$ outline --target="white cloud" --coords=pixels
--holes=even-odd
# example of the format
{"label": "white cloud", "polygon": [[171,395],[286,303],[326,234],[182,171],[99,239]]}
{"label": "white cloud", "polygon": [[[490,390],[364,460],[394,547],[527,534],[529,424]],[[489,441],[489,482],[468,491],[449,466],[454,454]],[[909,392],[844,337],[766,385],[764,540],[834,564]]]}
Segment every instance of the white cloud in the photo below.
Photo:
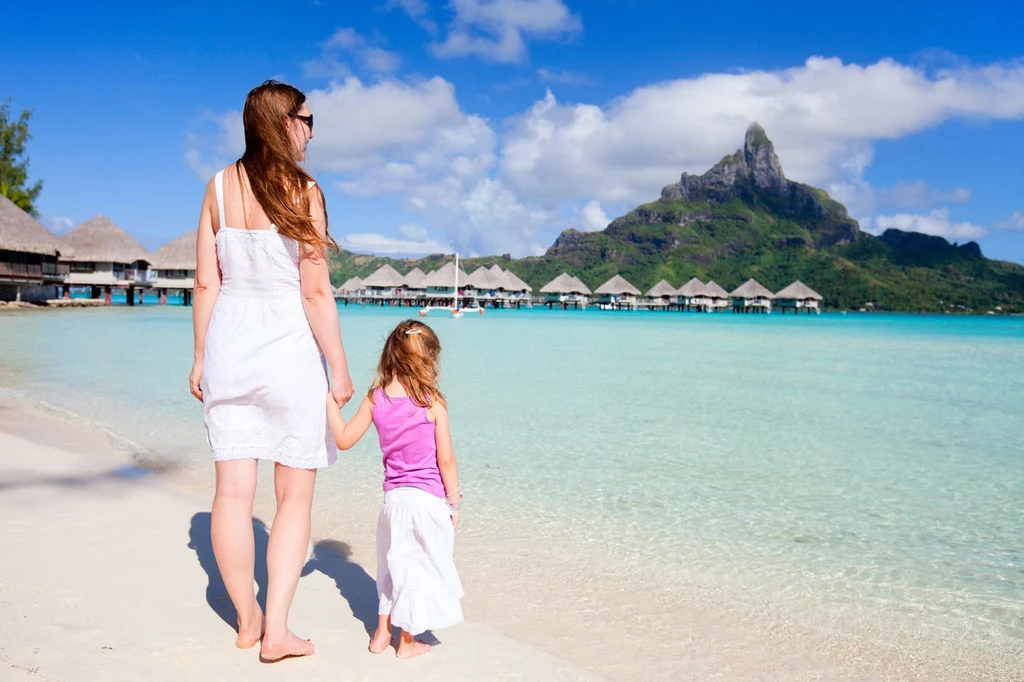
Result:
{"label": "white cloud", "polygon": [[574,35],[583,28],[578,15],[572,14],[562,0],[451,0],[450,4],[455,16],[443,41],[430,46],[436,57],[445,58],[475,55],[487,60],[504,63],[517,63],[526,59],[525,38],[550,39]]}
{"label": "white cloud", "polygon": [[608,225],[610,221],[601,206],[601,203],[597,200],[592,200],[585,205],[582,210],[583,226],[584,231],[599,231],[604,229]]}
{"label": "white cloud", "polygon": [[890,228],[921,233],[943,237],[950,241],[956,241],[977,239],[987,235],[988,231],[984,228],[968,222],[959,222],[955,223],[950,220],[948,208],[934,210],[927,214],[918,214],[902,213],[889,216],[877,216],[874,220],[874,233],[879,234]]}
{"label": "white cloud", "polygon": [[423,241],[427,239],[427,230],[421,226],[410,223],[406,223],[398,226],[397,229],[400,235],[406,239],[416,241]]}
{"label": "white cloud", "polygon": [[[542,252],[562,227],[604,227],[607,207],[630,206],[656,198],[662,186],[677,180],[681,171],[701,173],[740,145],[749,122],[759,120],[773,140],[789,178],[827,188],[872,230],[914,229],[957,239],[982,237],[985,229],[968,222],[952,222],[945,206],[971,198],[965,188],[939,189],[918,181],[878,189],[865,182],[864,171],[872,163],[874,142],[904,137],[951,119],[1024,119],[1024,62],[925,73],[886,59],[867,66],[845,64],[836,59],[812,58],[802,65],[787,70],[710,74],[644,86],[605,105],[559,102],[551,92],[520,115],[503,122],[500,138],[491,123],[462,109],[453,85],[439,76],[428,80],[400,80],[389,76],[368,85],[353,76],[309,93],[309,104],[317,118],[316,136],[309,147],[312,168],[331,174],[336,187],[353,198],[393,195],[426,226],[443,229],[444,241],[463,252],[524,254]],[[199,150],[232,148],[226,141],[204,145],[192,142],[193,166],[208,159]],[[222,127],[227,119],[210,118]]]}
{"label": "white cloud", "polygon": [[39,221],[55,235],[60,236],[72,230],[75,226],[73,219],[69,217],[50,215],[44,215]]}
{"label": "white cloud", "polygon": [[363,172],[346,179],[346,191],[362,196],[370,196],[394,189],[372,190],[373,184],[392,189],[396,181],[407,182],[418,177],[413,171],[425,169],[457,171],[468,163],[493,163],[494,133],[483,119],[464,113],[456,100],[454,88],[449,82],[439,77],[412,83],[388,79],[368,86],[351,76],[342,83],[332,83],[327,89],[310,91],[307,101],[317,120],[316,135],[309,148],[311,163],[322,170],[344,173]]}
{"label": "white cloud", "polygon": [[965,203],[971,200],[971,191],[965,188],[956,188],[948,192],[937,189],[922,181],[906,182],[901,181],[888,188],[875,188],[865,181],[857,179],[846,182],[836,182],[825,186],[831,196],[845,205],[848,209],[851,215],[874,215],[881,212],[901,209],[924,211],[954,203]]}
{"label": "white cloud", "polygon": [[388,0],[386,7],[390,9],[398,8],[402,10],[421,26],[432,33],[437,32],[437,25],[433,20],[429,18],[429,6],[426,0]]}
{"label": "white cloud", "polygon": [[1024,231],[1024,213],[1018,211],[1011,214],[1008,218],[997,225],[997,229],[1009,231]]}
{"label": "white cloud", "polygon": [[311,79],[335,79],[348,77],[351,73],[351,69],[347,64],[332,58],[323,58],[321,59],[307,60],[301,64],[304,77]]}
{"label": "white cloud", "polygon": [[584,85],[592,83],[590,78],[583,74],[574,73],[565,70],[553,71],[542,67],[537,70],[538,76],[544,81],[558,84],[577,85]]}
{"label": "white cloud", "polygon": [[567,199],[638,202],[651,199],[683,170],[699,174],[742,144],[742,133],[751,121],[761,122],[772,138],[789,178],[822,186],[831,182],[859,180],[872,158],[872,145],[876,140],[900,138],[952,118],[1021,118],[1024,114],[1024,62],[944,72],[934,77],[887,59],[867,66],[844,64],[841,60],[815,57],[798,67],[784,70],[710,74],[644,86],[604,107],[592,104],[562,104],[550,93],[517,119],[502,148],[501,172],[511,187],[522,195],[544,201],[563,201]]}
{"label": "white cloud", "polygon": [[382,235],[378,233],[351,233],[343,236],[339,246],[348,250],[361,253],[371,253],[385,255],[426,255],[436,253],[453,253],[452,246],[435,240],[427,239],[398,239]]}
{"label": "white cloud", "polygon": [[322,54],[320,58],[308,61],[303,63],[303,73],[308,78],[344,78],[352,72],[347,64],[340,62],[338,58],[341,54],[347,54],[358,60],[367,71],[377,74],[388,74],[397,71],[401,63],[400,56],[381,47],[373,41],[350,27],[344,27],[336,30],[321,46]]}
{"label": "white cloud", "polygon": [[245,147],[241,112],[231,111],[221,114],[205,113],[200,120],[208,128],[212,123],[213,131],[208,130],[201,133],[187,133],[186,140],[185,161],[203,182],[207,181],[218,171],[240,157]]}

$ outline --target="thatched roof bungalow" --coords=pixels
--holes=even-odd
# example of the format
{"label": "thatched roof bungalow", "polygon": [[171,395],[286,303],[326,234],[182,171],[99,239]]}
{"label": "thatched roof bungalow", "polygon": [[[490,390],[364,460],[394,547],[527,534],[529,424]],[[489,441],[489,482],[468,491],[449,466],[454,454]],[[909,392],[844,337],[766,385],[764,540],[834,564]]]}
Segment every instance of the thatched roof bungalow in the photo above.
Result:
{"label": "thatched roof bungalow", "polygon": [[37,285],[47,283],[62,283],[68,267],[59,265],[58,256],[70,254],[73,249],[62,242],[33,217],[5,197],[0,196],[0,285],[14,289],[12,298],[19,299],[23,285]]}
{"label": "thatched roof bungalow", "polygon": [[728,308],[730,299],[729,294],[719,285],[712,280],[705,285],[703,294],[706,301],[706,307],[714,312]]}
{"label": "thatched roof bungalow", "polygon": [[153,253],[150,268],[155,274],[151,282],[152,286],[160,292],[161,301],[165,299],[167,290],[179,290],[184,291],[194,289],[194,282],[197,256],[196,251],[197,231],[192,230],[169,242]]}
{"label": "thatched roof bungalow", "polygon": [[785,313],[788,308],[797,312],[802,308],[810,312],[820,312],[820,307],[823,297],[818,293],[803,283],[797,280],[775,294],[774,305]]}
{"label": "thatched roof bungalow", "polygon": [[107,217],[99,215],[78,226],[62,237],[61,241],[73,251],[61,256],[59,261],[69,263],[69,273],[65,281],[72,286],[111,286],[124,287],[149,286],[148,267],[153,258],[141,244]]}
{"label": "thatched roof bungalow", "polygon": [[619,308],[625,307],[635,309],[637,305],[637,298],[641,293],[639,289],[617,274],[596,289],[597,301],[601,306],[611,306]]}
{"label": "thatched roof bungalow", "polygon": [[755,280],[751,278],[739,287],[729,294],[734,312],[760,312],[765,313],[770,312],[772,301],[776,295]]}

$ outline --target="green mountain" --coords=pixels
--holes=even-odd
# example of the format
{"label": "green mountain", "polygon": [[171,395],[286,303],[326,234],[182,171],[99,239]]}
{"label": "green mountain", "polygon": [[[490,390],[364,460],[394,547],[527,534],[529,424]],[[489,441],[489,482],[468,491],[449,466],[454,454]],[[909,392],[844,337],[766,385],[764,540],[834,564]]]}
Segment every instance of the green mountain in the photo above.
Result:
{"label": "green mountain", "polygon": [[[824,191],[786,179],[776,153],[764,130],[755,123],[747,131],[744,148],[726,157],[702,176],[683,174],[679,182],[665,187],[659,200],[638,207],[599,232],[564,231],[543,256],[513,259],[507,256],[464,260],[465,270],[495,263],[516,273],[537,290],[564,270],[579,277],[593,289],[617,273],[645,291],[663,278],[676,287],[695,276],[705,281],[711,278],[729,291],[752,276],[776,292],[798,278],[823,295],[826,308],[855,309],[867,306],[890,311],[1001,311],[1024,313],[1024,266],[984,258],[977,243],[951,244],[942,238],[890,229],[878,237],[862,232],[843,206]],[[426,271],[439,267],[447,258],[437,255],[421,259],[396,260],[341,252],[331,263],[335,285],[351,275],[365,276],[387,261],[404,273],[416,266]]]}

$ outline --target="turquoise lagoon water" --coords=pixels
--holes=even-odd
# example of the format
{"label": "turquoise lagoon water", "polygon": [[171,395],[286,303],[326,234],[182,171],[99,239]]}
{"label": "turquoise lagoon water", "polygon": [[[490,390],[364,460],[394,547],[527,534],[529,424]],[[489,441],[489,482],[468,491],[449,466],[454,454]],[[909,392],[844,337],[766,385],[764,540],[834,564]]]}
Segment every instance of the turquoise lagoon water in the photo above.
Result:
{"label": "turquoise lagoon water", "polygon": [[[491,312],[483,317],[430,320],[444,343],[442,382],[451,406],[456,446],[477,532],[516,533],[568,543],[639,591],[652,580],[741,609],[759,610],[835,642],[852,642],[894,655],[929,659],[970,679],[1018,679],[1024,645],[1024,318],[874,315],[760,316],[536,310]],[[17,313],[0,316],[0,385],[76,412],[132,440],[147,457],[209,474],[209,460],[202,434],[200,405],[186,391],[191,352],[190,310],[153,306]],[[351,307],[339,309],[356,386],[368,385],[384,334],[410,311]],[[323,476],[318,499],[343,498],[379,486],[379,464],[372,436]]]}

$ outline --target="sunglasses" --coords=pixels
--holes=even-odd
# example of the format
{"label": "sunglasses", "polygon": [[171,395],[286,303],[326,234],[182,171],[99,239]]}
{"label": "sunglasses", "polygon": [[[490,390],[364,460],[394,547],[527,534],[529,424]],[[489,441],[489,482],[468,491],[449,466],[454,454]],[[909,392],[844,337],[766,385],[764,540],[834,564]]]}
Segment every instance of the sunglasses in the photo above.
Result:
{"label": "sunglasses", "polygon": [[291,117],[302,121],[306,123],[309,129],[312,134],[313,128],[313,115],[304,116],[297,114],[290,114]]}

